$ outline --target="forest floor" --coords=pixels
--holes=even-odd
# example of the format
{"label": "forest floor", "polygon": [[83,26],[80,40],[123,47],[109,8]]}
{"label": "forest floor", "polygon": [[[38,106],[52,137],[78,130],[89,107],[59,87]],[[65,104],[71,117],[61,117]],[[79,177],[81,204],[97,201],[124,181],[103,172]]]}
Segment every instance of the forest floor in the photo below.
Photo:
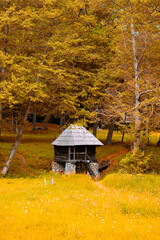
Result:
{"label": "forest floor", "polygon": [[115,170],[118,163],[119,158],[122,156],[126,155],[128,153],[128,149],[124,147],[123,146],[122,150],[119,150],[118,152],[110,154],[106,157],[101,159],[98,159],[98,162],[101,164],[102,161],[105,161],[110,163],[109,167],[101,173],[101,179],[106,173],[113,172]]}
{"label": "forest floor", "polygon": [[[32,177],[37,176],[43,172],[51,170],[51,167],[54,156],[54,150],[51,144],[54,140],[60,133],[59,126],[51,124],[50,123],[48,131],[44,130],[38,131],[40,130],[32,131],[32,124],[28,123],[22,138],[21,142],[18,147],[17,151],[11,164],[8,176],[13,177],[27,177],[31,176]],[[118,162],[118,158],[127,152],[127,150],[125,146],[121,144],[114,144],[110,146],[106,145],[97,148],[97,158],[100,163],[102,160],[106,160],[111,157],[111,165],[109,169],[111,170],[116,164]],[[15,138],[15,134],[8,129],[8,125],[4,125],[1,139],[0,150],[1,157],[0,160],[0,170],[2,169],[9,153]],[[104,140],[106,137],[106,132],[101,130],[97,133],[100,134],[100,140],[104,142]],[[37,127],[43,129],[43,124],[37,124]]]}
{"label": "forest floor", "polygon": [[[37,124],[37,127],[43,129],[34,131],[32,129],[32,124],[28,123],[23,135],[21,142],[18,147],[17,151],[13,160],[12,160],[9,172],[9,177],[34,177],[39,175],[44,172],[50,171],[52,163],[54,156],[54,150],[51,144],[55,138],[59,136],[60,132],[59,126],[52,124],[49,125],[49,131],[44,130],[42,124]],[[110,165],[107,170],[103,171],[100,177],[103,177],[106,173],[113,172],[117,169],[118,164],[121,158],[125,157],[126,153],[130,151],[130,147],[128,147],[132,145],[132,135],[128,134],[125,134],[124,143],[121,143],[121,132],[115,131],[113,135],[113,141],[112,145],[104,145],[97,148],[97,153],[96,153],[98,161],[101,164],[102,161],[110,161]],[[9,153],[15,138],[15,134],[11,132],[11,129],[5,124],[3,128],[0,146],[0,170],[2,169]],[[146,152],[152,155],[153,169],[160,173],[160,148],[155,145],[160,134],[154,133],[150,133],[150,146],[147,147]],[[97,133],[98,139],[104,143],[107,135],[107,130],[103,129],[99,129]]]}

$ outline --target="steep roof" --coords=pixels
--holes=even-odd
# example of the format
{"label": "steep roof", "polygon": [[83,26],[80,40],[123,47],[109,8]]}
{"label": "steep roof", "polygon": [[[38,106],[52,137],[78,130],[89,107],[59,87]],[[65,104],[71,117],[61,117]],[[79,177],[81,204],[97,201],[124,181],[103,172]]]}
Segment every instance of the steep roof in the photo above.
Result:
{"label": "steep roof", "polygon": [[98,139],[85,128],[82,126],[75,125],[71,124],[68,128],[65,129],[62,133],[52,144],[58,146],[75,146],[79,145],[83,146],[88,145],[95,146],[99,146],[103,145]]}

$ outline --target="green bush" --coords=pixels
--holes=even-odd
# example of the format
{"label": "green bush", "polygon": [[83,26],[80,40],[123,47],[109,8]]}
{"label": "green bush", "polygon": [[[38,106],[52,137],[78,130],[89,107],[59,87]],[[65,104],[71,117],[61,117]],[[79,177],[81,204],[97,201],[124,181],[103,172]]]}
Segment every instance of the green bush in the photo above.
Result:
{"label": "green bush", "polygon": [[133,174],[144,173],[149,172],[151,168],[151,154],[146,156],[145,157],[144,152],[140,151],[135,152],[137,153],[129,153],[124,157],[126,158],[121,159],[119,164],[120,168],[120,172],[124,172]]}

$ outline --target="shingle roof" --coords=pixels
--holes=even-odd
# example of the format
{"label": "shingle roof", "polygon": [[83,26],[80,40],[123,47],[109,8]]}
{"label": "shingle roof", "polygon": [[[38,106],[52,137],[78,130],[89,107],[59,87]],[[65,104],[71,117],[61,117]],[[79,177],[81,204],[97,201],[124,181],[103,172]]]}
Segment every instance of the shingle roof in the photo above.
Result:
{"label": "shingle roof", "polygon": [[75,146],[79,145],[83,146],[86,145],[99,146],[103,145],[98,139],[85,128],[82,126],[75,125],[71,124],[68,128],[63,131],[62,134],[51,144],[58,146]]}

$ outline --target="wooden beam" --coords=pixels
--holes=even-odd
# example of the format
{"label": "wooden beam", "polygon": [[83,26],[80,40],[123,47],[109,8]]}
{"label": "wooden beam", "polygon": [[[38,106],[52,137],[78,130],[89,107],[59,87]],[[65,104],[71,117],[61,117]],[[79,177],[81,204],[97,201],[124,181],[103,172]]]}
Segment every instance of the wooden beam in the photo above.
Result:
{"label": "wooden beam", "polygon": [[69,162],[71,160],[70,157],[71,149],[72,148],[68,147],[68,158]]}
{"label": "wooden beam", "polygon": [[87,147],[85,145],[85,162],[87,159]]}
{"label": "wooden beam", "polygon": [[74,145],[73,150],[73,160],[75,160],[75,149],[76,147]]}

